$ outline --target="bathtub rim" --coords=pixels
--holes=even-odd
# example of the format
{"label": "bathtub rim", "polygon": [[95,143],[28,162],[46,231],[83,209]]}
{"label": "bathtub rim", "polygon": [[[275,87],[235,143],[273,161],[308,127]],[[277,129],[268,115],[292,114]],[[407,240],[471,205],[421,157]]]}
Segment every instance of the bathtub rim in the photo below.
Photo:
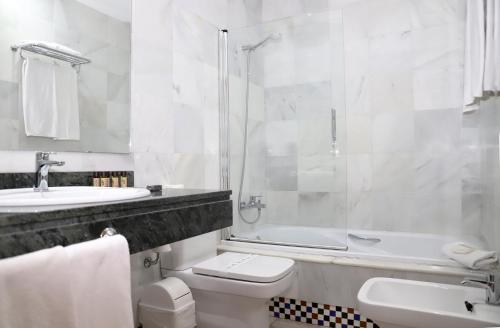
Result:
{"label": "bathtub rim", "polygon": [[[255,244],[239,241],[221,240],[217,248],[218,253],[227,252],[234,252],[273,256],[289,258],[296,261],[338,265],[365,268],[406,272],[433,274],[463,277],[465,276],[482,277],[487,270],[473,270],[462,267],[446,266],[427,264],[413,263],[393,261],[387,261],[345,256],[322,255],[301,253],[294,252],[289,250],[283,251],[267,249],[261,249],[253,247]],[[285,248],[288,246],[273,246],[277,248]]]}

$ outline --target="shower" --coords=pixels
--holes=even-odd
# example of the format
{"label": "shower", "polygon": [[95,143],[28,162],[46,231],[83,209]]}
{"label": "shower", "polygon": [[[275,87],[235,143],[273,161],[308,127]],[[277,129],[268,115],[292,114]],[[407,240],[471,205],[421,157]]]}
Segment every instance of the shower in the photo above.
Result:
{"label": "shower", "polygon": [[[243,145],[243,156],[241,170],[240,182],[238,196],[238,213],[241,220],[248,224],[255,224],[260,218],[262,209],[265,208],[265,204],[258,199],[261,196],[250,196],[250,199],[248,203],[241,201],[243,188],[246,163],[247,148],[248,130],[249,95],[250,71],[250,63],[251,53],[261,47],[265,46],[270,41],[278,41],[282,38],[280,33],[273,33],[268,36],[259,42],[254,44],[241,46],[241,50],[246,53],[247,58],[246,63],[246,81],[245,104],[244,138]],[[251,209],[256,208],[258,212],[256,217],[251,220],[247,219],[241,211],[245,209]]]}

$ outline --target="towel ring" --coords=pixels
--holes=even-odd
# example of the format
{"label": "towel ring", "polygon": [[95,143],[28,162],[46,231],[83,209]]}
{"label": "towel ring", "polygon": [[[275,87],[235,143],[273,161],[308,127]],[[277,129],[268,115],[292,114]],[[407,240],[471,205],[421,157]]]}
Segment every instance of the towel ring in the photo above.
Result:
{"label": "towel ring", "polygon": [[109,237],[118,234],[116,230],[117,229],[115,229],[111,227],[104,228],[100,235],[100,238]]}

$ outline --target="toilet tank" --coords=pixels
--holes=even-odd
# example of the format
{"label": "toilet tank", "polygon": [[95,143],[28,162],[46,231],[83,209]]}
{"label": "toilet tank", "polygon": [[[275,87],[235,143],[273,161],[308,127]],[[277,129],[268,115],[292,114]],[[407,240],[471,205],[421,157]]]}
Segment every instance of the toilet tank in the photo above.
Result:
{"label": "toilet tank", "polygon": [[206,234],[205,234],[180,241],[170,244],[170,250],[165,252],[160,252],[161,260],[161,265],[162,269],[173,270],[184,270],[189,268],[196,264],[205,260],[217,256],[217,244],[218,240],[217,236],[217,232],[211,232]]}

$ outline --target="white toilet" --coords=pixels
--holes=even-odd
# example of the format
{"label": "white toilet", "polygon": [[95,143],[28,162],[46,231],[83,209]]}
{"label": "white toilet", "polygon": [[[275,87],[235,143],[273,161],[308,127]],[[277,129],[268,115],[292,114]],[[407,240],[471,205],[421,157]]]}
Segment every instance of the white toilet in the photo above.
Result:
{"label": "white toilet", "polygon": [[[228,252],[217,256],[217,246],[219,239],[216,233],[210,233],[167,245],[157,250],[161,255],[160,263],[163,280],[152,285],[144,291],[147,295],[141,300],[140,311],[141,323],[154,322],[149,325],[144,325],[145,328],[190,328],[194,326],[186,316],[191,311],[196,313],[190,317],[199,328],[269,328],[270,318],[267,301],[271,298],[282,295],[296,282],[295,263],[292,259]],[[194,298],[194,305],[189,302]],[[171,324],[176,321],[180,324]],[[176,277],[182,281],[176,281]],[[188,286],[182,287],[183,283]]]}
{"label": "white toilet", "polygon": [[196,306],[196,320],[199,328],[258,328],[269,327],[270,319],[267,302],[270,298],[280,295],[290,287],[295,277],[294,261],[290,259],[256,255],[227,252],[200,262],[184,270],[173,270],[164,267],[163,273],[168,277],[177,277],[190,287]]}

